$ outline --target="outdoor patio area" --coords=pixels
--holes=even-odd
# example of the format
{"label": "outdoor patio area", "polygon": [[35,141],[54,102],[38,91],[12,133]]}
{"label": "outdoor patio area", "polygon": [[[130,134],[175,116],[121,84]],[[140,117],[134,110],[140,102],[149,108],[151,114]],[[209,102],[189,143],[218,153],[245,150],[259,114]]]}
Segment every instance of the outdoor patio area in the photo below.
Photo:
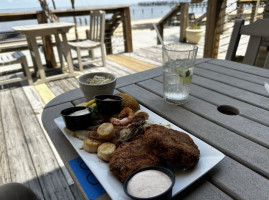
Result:
{"label": "outdoor patio area", "polygon": [[[0,165],[0,184],[11,182],[21,182],[33,189],[42,199],[82,199],[65,167],[55,149],[46,132],[42,127],[41,116],[44,106],[55,97],[65,92],[79,87],[78,83],[75,77],[56,80],[45,83],[29,86],[26,81],[2,86],[0,90],[0,114],[1,118],[0,125],[0,150],[1,154]],[[101,62],[93,65],[85,66],[83,73],[101,71],[114,73],[118,77],[120,77],[154,68],[162,65],[161,45],[156,45],[156,33],[154,30],[147,29],[133,32],[133,41],[134,53],[120,53],[107,56],[107,67],[101,66]],[[164,32],[164,39],[167,44],[178,40],[179,31],[178,27],[167,27]],[[203,58],[204,35],[198,45],[199,46],[197,58]],[[222,43],[228,44],[231,28],[220,37],[223,37]],[[31,58],[28,51],[23,51],[27,56],[28,63],[32,66]],[[226,51],[220,51],[219,55],[220,59],[225,57]],[[75,72],[79,77],[82,73],[75,66]],[[48,73],[55,74],[55,70],[49,68]],[[1,76],[1,80],[9,77],[7,76]],[[74,58],[76,56],[75,52],[72,52]],[[97,57],[100,56],[97,51]],[[232,26],[232,22],[228,25]],[[45,62],[42,56],[43,63]]]}

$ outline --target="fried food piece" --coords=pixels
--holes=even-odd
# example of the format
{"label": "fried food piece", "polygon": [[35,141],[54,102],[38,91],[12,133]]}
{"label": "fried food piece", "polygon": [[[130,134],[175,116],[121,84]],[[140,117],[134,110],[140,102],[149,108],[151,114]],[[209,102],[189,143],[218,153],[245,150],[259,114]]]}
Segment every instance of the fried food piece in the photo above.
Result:
{"label": "fried food piece", "polygon": [[131,108],[127,107],[125,107],[119,114],[118,116],[119,118],[120,119],[112,117],[110,118],[110,122],[114,124],[115,125],[120,125],[120,126],[129,124],[134,118],[134,112]]}
{"label": "fried food piece", "polygon": [[98,137],[101,139],[108,140],[112,139],[114,137],[114,133],[115,133],[114,127],[112,123],[104,123],[100,125],[97,130]]}
{"label": "fried food piece", "polygon": [[110,159],[113,153],[116,149],[116,145],[112,143],[108,142],[106,142],[102,144],[98,147],[97,152],[97,156],[101,159],[108,162]]}
{"label": "fried food piece", "polygon": [[83,144],[82,149],[83,149],[88,152],[91,153],[96,153],[98,148],[101,144],[102,142],[99,140],[91,138],[86,138],[83,140]]}
{"label": "fried food piece", "polygon": [[125,93],[120,93],[115,95],[119,96],[123,98],[121,105],[121,109],[126,108],[124,107],[128,107],[130,108],[135,112],[140,109],[140,106],[136,99],[129,94]]}
{"label": "fried food piece", "polygon": [[96,131],[86,130],[71,130],[65,127],[64,129],[66,132],[74,137],[79,138],[77,139],[84,140],[85,138],[89,138],[89,137],[93,138],[97,138],[97,136]]}
{"label": "fried food piece", "polygon": [[122,142],[129,141],[133,138],[139,134],[144,134],[144,128],[145,120],[144,116],[140,117],[136,116],[138,117],[135,117],[131,124],[129,124],[125,127],[118,133],[120,134],[119,141]]}
{"label": "fried food piece", "polygon": [[139,110],[135,112],[135,117],[144,117],[146,121],[147,119],[148,121],[149,116],[148,113],[142,110]]}
{"label": "fried food piece", "polygon": [[195,166],[199,160],[200,152],[197,146],[194,142],[190,137],[190,136],[185,133],[171,129],[169,129],[163,126],[155,124],[145,127],[145,132],[144,136],[145,142],[156,156],[160,156],[160,157],[177,165],[178,166],[186,169]]}
{"label": "fried food piece", "polygon": [[120,145],[113,154],[110,160],[109,165],[110,171],[122,182],[124,182],[127,177],[134,171],[143,167],[161,165],[163,164],[161,159],[154,155],[153,156],[151,152],[144,143],[143,140],[143,136],[138,136],[137,138],[130,142],[125,142]]}

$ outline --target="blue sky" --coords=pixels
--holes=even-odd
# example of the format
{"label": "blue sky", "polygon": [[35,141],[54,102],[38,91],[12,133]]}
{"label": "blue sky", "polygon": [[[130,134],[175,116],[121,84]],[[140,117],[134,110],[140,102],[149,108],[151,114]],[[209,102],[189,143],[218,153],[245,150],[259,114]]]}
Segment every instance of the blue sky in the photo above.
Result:
{"label": "blue sky", "polygon": [[[152,1],[150,0],[98,0],[100,1],[94,0],[75,0],[75,6],[78,7],[87,6],[91,7],[92,6],[105,5],[109,5],[128,4],[134,4],[139,2]],[[39,1],[37,0],[1,0],[0,10],[1,9],[6,9],[27,8],[40,7]],[[55,0],[56,7],[60,8],[61,7],[70,7],[71,9],[71,0]],[[47,2],[52,8],[52,0],[47,0]]]}

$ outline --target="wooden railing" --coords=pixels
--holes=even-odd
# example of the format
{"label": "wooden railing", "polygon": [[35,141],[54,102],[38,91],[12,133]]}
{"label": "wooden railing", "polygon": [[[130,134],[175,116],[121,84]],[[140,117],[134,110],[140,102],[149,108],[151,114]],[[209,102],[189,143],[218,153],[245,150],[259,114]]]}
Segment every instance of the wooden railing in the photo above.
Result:
{"label": "wooden railing", "polygon": [[[223,31],[225,12],[225,8],[228,0],[207,0],[207,12],[199,18],[192,23],[197,23],[202,20],[206,17],[206,29],[204,47],[204,57],[217,58],[218,54],[219,45],[220,37]],[[174,8],[161,19],[157,25],[157,26],[162,37],[163,37],[164,25],[166,23],[171,19],[180,11],[180,23],[180,29],[179,42],[186,42],[186,29],[188,25],[188,3],[181,3]],[[257,10],[259,3],[262,2],[266,3],[265,11],[264,14],[264,18],[269,18],[269,0],[238,0],[237,3],[238,11],[237,16],[239,19],[242,11],[240,9],[241,5],[248,4],[252,4],[252,11],[250,17],[250,21],[256,21]],[[202,0],[192,0],[191,4],[192,3],[200,3]],[[160,44],[160,42],[157,37],[157,44]]]}
{"label": "wooden railing", "polygon": [[[221,28],[223,19],[221,18],[226,15],[224,14],[225,10],[224,8],[226,4],[226,0],[217,0],[219,1],[212,0],[208,0],[207,9],[206,33],[205,36],[204,56],[204,58],[217,58],[219,46],[220,34],[222,33]],[[269,0],[239,0],[237,1],[238,9],[237,17],[240,18],[240,14],[242,14],[242,10],[240,10],[240,5],[249,4],[249,3],[253,4],[251,16],[251,21],[255,21],[255,19],[257,12],[258,3],[261,2],[266,2],[265,12],[264,17],[269,16],[268,11],[269,13]]]}
{"label": "wooden railing", "polygon": [[[111,38],[115,30],[120,23],[122,23],[123,31],[124,48],[125,52],[133,52],[131,24],[129,5],[124,5],[122,6],[116,6],[95,8],[75,9],[53,10],[51,11],[59,18],[63,17],[82,16],[89,15],[90,11],[97,10],[104,10],[108,14],[112,14],[111,19],[108,19],[106,25],[106,35],[105,37],[107,53],[112,55],[112,47]],[[47,19],[43,11],[33,11],[31,12],[22,12],[4,13],[0,13],[0,22],[6,22],[24,20],[29,20],[36,19],[38,23],[47,23]],[[47,51],[52,51],[52,43],[50,37],[43,38],[44,50]],[[48,57],[45,59],[52,60],[52,64],[56,62],[51,58]]]}
{"label": "wooden railing", "polygon": [[[179,41],[182,42],[186,42],[186,29],[188,25],[188,13],[189,3],[180,3],[180,4],[176,6],[167,13],[156,25],[159,31],[162,38],[163,38],[163,35],[164,25],[175,16],[176,16],[177,13],[180,12],[180,34]],[[160,42],[158,38],[157,39],[157,44],[160,44]]]}
{"label": "wooden railing", "polygon": [[252,22],[256,21],[257,13],[258,11],[258,7],[260,2],[264,2],[265,4],[266,0],[238,0],[237,3],[238,10],[237,14],[237,18],[241,18],[242,17],[244,4],[252,4],[252,10],[250,20],[250,22]]}

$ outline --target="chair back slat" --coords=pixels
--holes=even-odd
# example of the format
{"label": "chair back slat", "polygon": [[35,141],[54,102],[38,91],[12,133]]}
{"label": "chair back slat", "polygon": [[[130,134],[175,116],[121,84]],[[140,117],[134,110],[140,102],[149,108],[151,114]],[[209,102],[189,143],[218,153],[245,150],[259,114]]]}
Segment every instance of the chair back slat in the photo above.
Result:
{"label": "chair back slat", "polygon": [[93,41],[99,42],[103,42],[104,40],[104,36],[103,31],[105,27],[105,12],[103,11],[91,11],[90,18],[90,24],[89,39]]}
{"label": "chair back slat", "polygon": [[249,40],[249,41],[245,55],[243,61],[243,63],[251,65],[254,65],[258,54],[262,38],[260,37],[255,36],[251,36]]}
{"label": "chair back slat", "polygon": [[268,51],[267,55],[264,66],[264,68],[269,69],[269,53]]}
{"label": "chair back slat", "polygon": [[230,41],[225,60],[234,60],[236,53],[237,48],[241,37],[240,31],[242,26],[244,25],[244,20],[238,19],[235,20],[235,21],[233,30]]}

